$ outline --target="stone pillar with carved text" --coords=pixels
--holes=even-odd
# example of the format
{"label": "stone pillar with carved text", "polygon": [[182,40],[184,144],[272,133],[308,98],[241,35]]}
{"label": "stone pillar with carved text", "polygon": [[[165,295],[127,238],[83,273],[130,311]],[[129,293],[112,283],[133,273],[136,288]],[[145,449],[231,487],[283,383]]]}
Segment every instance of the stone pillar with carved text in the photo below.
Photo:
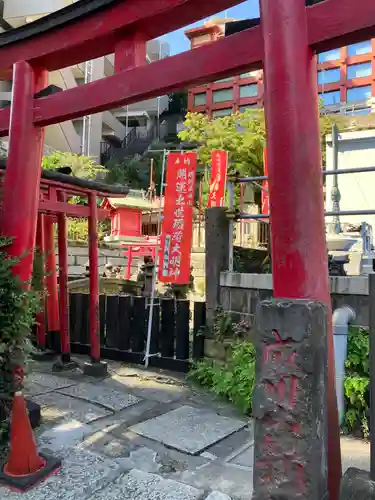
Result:
{"label": "stone pillar with carved text", "polygon": [[253,412],[255,419],[254,491],[252,500],[286,500],[320,500],[327,497],[327,434],[328,430],[327,411],[327,338],[328,312],[327,307],[319,302],[303,300],[276,299],[262,302],[259,306],[257,313],[257,366],[256,385],[253,398]]}

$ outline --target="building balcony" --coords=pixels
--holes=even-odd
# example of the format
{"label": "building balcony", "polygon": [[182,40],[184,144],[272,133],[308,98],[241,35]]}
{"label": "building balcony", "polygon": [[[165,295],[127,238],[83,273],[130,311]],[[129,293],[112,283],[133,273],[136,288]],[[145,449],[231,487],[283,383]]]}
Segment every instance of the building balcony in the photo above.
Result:
{"label": "building balcony", "polygon": [[4,10],[3,17],[11,26],[18,27],[36,20],[37,19],[50,13],[63,8],[74,2],[71,0],[4,0]]}
{"label": "building balcony", "polygon": [[147,115],[151,117],[160,116],[163,112],[167,110],[169,105],[169,100],[168,96],[163,96],[159,98],[155,98],[147,100],[132,104],[127,107],[125,106],[114,110],[114,114],[117,118],[121,119],[126,117],[126,115],[135,117],[138,116]]}

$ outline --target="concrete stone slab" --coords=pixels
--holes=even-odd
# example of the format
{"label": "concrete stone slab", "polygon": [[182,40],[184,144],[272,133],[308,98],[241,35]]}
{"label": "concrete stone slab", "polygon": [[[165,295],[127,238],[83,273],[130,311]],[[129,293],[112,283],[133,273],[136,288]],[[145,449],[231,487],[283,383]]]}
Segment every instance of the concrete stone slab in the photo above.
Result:
{"label": "concrete stone slab", "polygon": [[205,409],[200,409],[189,406],[183,406],[177,409],[155,418],[134,426],[130,430],[136,433],[159,442],[169,447],[191,454],[197,454],[203,451],[211,445],[217,442],[240,429],[247,424],[239,420],[220,416],[212,412]]}
{"label": "concrete stone slab", "polygon": [[140,399],[124,391],[115,390],[102,384],[80,383],[80,384],[59,390],[60,393],[70,396],[89,401],[89,402],[99,404],[113,411],[119,411],[127,407],[138,403]]}
{"label": "concrete stone slab", "polygon": [[228,459],[227,463],[232,466],[237,466],[242,467],[248,469],[252,471],[254,462],[254,442],[245,444],[243,448],[236,451],[233,456]]}
{"label": "concrete stone slab", "polygon": [[120,462],[124,469],[136,469],[141,470],[145,472],[152,473],[158,473],[163,465],[157,462],[157,453],[149,448],[144,447],[140,447],[130,452],[129,457],[121,458]]}
{"label": "concrete stone slab", "polygon": [[233,457],[234,452],[238,453],[244,446],[244,444],[253,443],[254,439],[252,428],[246,427],[238,431],[221,441],[217,443],[210,447],[207,451],[223,460],[227,460]]}
{"label": "concrete stone slab", "polygon": [[212,462],[195,470],[188,470],[183,472],[170,475],[170,478],[203,490],[211,490],[215,487],[215,491],[219,491],[237,500],[251,500],[253,489],[253,475],[248,470],[244,470],[236,467],[232,467],[215,462]]}
{"label": "concrete stone slab", "polygon": [[227,495],[217,491],[213,491],[206,499],[207,500],[231,500],[231,498]]}
{"label": "concrete stone slab", "polygon": [[122,411],[121,414],[122,418],[119,425],[114,426],[110,432],[115,436],[121,439],[122,437],[126,435],[130,427],[137,424],[154,418],[164,414],[179,407],[177,404],[168,404],[158,403],[154,401],[143,400],[139,403]]}
{"label": "concrete stone slab", "polygon": [[[121,411],[97,421],[93,422],[89,424],[92,431],[92,433],[103,430],[113,433],[116,437],[121,438],[122,434],[126,432],[127,428],[154,416],[154,410],[161,405],[155,402],[144,400],[135,405],[128,407]],[[151,414],[151,417],[147,416]]]}
{"label": "concrete stone slab", "polygon": [[34,372],[26,377],[27,382],[35,383],[53,390],[64,388],[76,384],[77,382],[71,379],[64,377],[59,377],[51,374],[47,374]]}
{"label": "concrete stone slab", "polygon": [[162,383],[149,378],[145,378],[136,376],[128,377],[113,375],[111,378],[104,381],[104,385],[111,387],[118,390],[131,390],[132,393],[141,398],[162,403],[171,403],[179,400],[187,396],[190,391],[182,385]]}
{"label": "concrete stone slab", "polygon": [[73,420],[59,425],[45,431],[40,434],[37,439],[37,442],[40,449],[53,454],[60,453],[67,448],[72,448],[81,443],[90,432],[90,427],[87,425],[77,421]]}
{"label": "concrete stone slab", "polygon": [[97,498],[96,490],[105,486],[110,482],[116,479],[123,471],[118,463],[80,449],[72,449],[68,455],[64,456],[61,470],[56,475],[52,476],[32,490],[22,494],[22,498],[18,493],[12,492],[5,488],[0,487],[0,496],[1,500],[37,500],[86,500],[93,497]]}
{"label": "concrete stone slab", "polygon": [[139,500],[198,500],[202,497],[203,492],[193,487],[171,480],[162,478],[156,475],[134,469],[127,474],[123,475],[114,482],[108,485],[103,489],[95,494],[95,500],[122,500],[126,499]]}
{"label": "concrete stone slab", "polygon": [[24,391],[27,396],[34,396],[47,393],[47,392],[51,392],[53,389],[41,385],[32,381],[33,380],[26,379],[24,382]]}
{"label": "concrete stone slab", "polygon": [[44,422],[52,422],[56,424],[74,420],[83,423],[88,423],[109,415],[110,411],[96,405],[55,392],[49,393],[33,398],[34,401],[42,407],[42,417]]}
{"label": "concrete stone slab", "polygon": [[[131,452],[140,447],[131,441],[116,439],[106,430],[102,431],[99,431],[85,438],[80,447],[96,453],[102,454],[111,458],[120,458],[129,456]],[[130,470],[132,467],[124,467]]]}
{"label": "concrete stone slab", "polygon": [[[165,446],[159,442],[134,433],[129,430],[121,436],[121,441],[129,452],[129,456],[135,449],[145,448],[157,453],[156,461],[160,466],[159,472],[162,474],[167,476],[171,473],[178,472],[189,469],[189,470],[193,470],[207,464],[210,460],[200,455],[190,455]],[[148,467],[144,467],[140,465],[130,467],[135,468],[151,472]]]}

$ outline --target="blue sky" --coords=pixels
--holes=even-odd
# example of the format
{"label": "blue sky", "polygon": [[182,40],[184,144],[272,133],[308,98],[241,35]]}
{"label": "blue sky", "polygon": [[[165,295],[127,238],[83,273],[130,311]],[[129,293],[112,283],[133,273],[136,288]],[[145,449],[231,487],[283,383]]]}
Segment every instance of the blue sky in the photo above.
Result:
{"label": "blue sky", "polygon": [[[237,19],[250,18],[259,16],[259,0],[248,0],[224,12],[222,12],[209,17],[225,17],[225,13],[229,17]],[[170,45],[172,55],[188,50],[190,48],[189,41],[184,35],[184,31],[189,28],[198,26],[203,24],[204,20],[198,22],[168,34],[163,37]],[[201,0],[205,2],[210,0]]]}

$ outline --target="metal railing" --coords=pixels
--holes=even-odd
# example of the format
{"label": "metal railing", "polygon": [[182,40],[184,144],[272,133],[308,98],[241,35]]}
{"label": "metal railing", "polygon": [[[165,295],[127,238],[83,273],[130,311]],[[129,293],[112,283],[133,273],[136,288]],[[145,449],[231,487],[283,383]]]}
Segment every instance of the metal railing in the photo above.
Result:
{"label": "metal railing", "polygon": [[119,150],[122,150],[124,156],[125,156],[129,148],[135,143],[137,139],[144,141],[152,141],[155,136],[155,127],[153,126],[148,129],[140,129],[136,127],[132,128],[118,146],[112,145],[105,141],[102,141],[100,145],[101,157],[101,163],[105,164],[107,162],[114,157]]}
{"label": "metal railing", "polygon": [[[370,167],[364,167],[322,171],[323,176],[339,175],[357,173],[362,173],[375,172],[375,165]],[[364,210],[329,211],[325,211],[325,216],[344,216],[367,215],[375,215],[375,207],[374,209]],[[268,176],[252,176],[250,177],[240,177],[232,179],[232,182],[236,184],[250,183],[259,188],[259,183],[263,182],[268,180]],[[267,219],[271,216],[267,214],[252,214],[240,213],[238,218],[245,219],[254,219],[252,220]]]}
{"label": "metal railing", "polygon": [[[270,225],[262,221],[267,220],[272,221],[272,214],[256,213],[247,213],[240,211],[237,215],[237,221],[246,221],[251,220],[257,222],[258,226],[258,246],[266,246],[270,237]],[[364,258],[375,259],[375,253],[373,248],[372,229],[370,225],[363,221],[361,225],[360,236],[362,239],[362,252]],[[268,180],[268,176],[251,176],[249,177],[240,177],[232,178],[228,185],[229,193],[234,193],[234,184],[244,184],[249,183],[258,188],[267,191],[262,185],[263,182]],[[356,216],[362,216],[375,215],[375,207],[372,209],[346,210],[328,210],[324,212],[325,217]],[[335,176],[339,175],[375,172],[375,166],[366,167],[339,169],[321,171],[323,176]],[[233,255],[234,236],[235,224],[232,223],[232,229],[230,237],[230,253]],[[229,208],[233,211],[234,205],[233,200]],[[233,270],[233,263],[230,258],[231,263],[230,270]],[[266,225],[269,229],[264,229]]]}

